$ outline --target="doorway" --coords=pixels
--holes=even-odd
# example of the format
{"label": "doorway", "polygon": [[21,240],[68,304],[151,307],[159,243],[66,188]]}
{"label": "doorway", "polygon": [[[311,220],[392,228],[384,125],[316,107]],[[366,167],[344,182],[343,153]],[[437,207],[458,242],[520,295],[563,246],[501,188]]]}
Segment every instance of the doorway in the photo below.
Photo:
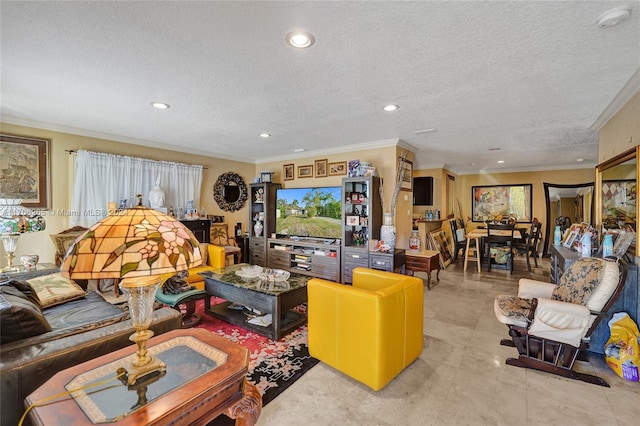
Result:
{"label": "doorway", "polygon": [[579,223],[583,222],[593,224],[593,206],[594,184],[593,182],[578,184],[556,184],[543,182],[545,195],[546,209],[545,234],[543,256],[547,256],[551,231],[555,226],[557,218],[561,217],[568,217],[571,223]]}

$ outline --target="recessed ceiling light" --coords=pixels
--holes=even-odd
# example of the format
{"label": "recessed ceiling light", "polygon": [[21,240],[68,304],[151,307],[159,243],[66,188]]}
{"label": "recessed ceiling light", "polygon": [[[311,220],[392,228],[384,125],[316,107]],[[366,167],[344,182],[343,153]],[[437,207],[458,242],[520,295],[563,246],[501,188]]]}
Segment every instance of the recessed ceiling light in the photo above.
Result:
{"label": "recessed ceiling light", "polygon": [[306,150],[303,148],[296,148],[298,149],[293,149],[292,151],[297,153],[301,152],[303,152]]}
{"label": "recessed ceiling light", "polygon": [[313,35],[307,32],[301,31],[295,31],[287,34],[286,39],[287,43],[294,47],[299,49],[311,47],[315,43],[315,39]]}
{"label": "recessed ceiling light", "polygon": [[498,164],[502,164],[505,163],[505,160],[498,160],[497,162]]}
{"label": "recessed ceiling light", "polygon": [[578,162],[582,162],[585,160],[583,158],[579,158],[575,160]]}
{"label": "recessed ceiling light", "polygon": [[604,13],[598,18],[597,23],[600,28],[607,28],[615,26],[625,21],[630,17],[631,13],[631,9],[627,6],[622,6],[620,7],[614,8]]}
{"label": "recessed ceiling light", "polygon": [[399,109],[399,106],[396,104],[388,104],[383,107],[384,111],[390,112],[395,111]]}
{"label": "recessed ceiling light", "polygon": [[166,103],[160,102],[152,102],[151,104],[154,108],[161,109],[169,109],[170,107],[170,105]]}
{"label": "recessed ceiling light", "polygon": [[262,133],[261,133],[258,135],[262,138],[267,138],[271,137],[271,134],[264,132]]}

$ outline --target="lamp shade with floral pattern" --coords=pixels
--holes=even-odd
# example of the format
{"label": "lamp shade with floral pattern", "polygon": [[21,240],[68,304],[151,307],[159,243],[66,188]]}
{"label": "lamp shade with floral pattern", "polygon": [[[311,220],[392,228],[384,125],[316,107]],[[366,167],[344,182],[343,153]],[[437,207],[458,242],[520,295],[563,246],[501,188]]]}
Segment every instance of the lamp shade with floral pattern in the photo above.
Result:
{"label": "lamp shade with floral pattern", "polygon": [[126,278],[157,275],[182,271],[200,265],[202,261],[198,240],[181,222],[156,210],[141,206],[119,211],[95,224],[79,237],[69,249],[61,267],[62,276],[75,279],[85,279]]}

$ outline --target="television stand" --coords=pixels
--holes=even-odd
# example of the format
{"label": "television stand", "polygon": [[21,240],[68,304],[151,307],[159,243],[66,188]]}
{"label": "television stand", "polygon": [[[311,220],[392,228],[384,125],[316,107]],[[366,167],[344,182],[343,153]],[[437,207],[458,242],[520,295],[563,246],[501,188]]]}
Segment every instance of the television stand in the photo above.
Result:
{"label": "television stand", "polygon": [[339,244],[333,243],[329,244],[325,243],[326,239],[308,238],[304,240],[296,237],[297,238],[268,238],[268,267],[278,269],[282,269],[301,274],[329,280],[336,282],[341,282],[340,271],[340,262],[341,256]]}

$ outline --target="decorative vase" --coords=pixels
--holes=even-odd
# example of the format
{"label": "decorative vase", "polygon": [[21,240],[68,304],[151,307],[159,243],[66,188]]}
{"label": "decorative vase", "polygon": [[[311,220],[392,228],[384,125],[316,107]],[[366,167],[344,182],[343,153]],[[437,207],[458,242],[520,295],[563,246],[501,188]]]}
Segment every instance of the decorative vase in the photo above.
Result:
{"label": "decorative vase", "polygon": [[420,249],[420,239],[417,230],[412,230],[412,233],[409,239],[409,246],[410,250],[417,251]]}
{"label": "decorative vase", "polygon": [[384,213],[384,223],[381,227],[380,235],[380,239],[384,242],[385,245],[389,246],[390,250],[394,250],[396,242],[396,227],[393,223],[393,215],[390,213]]}
{"label": "decorative vase", "polygon": [[262,233],[263,229],[263,226],[261,222],[260,221],[256,221],[254,228],[255,235],[256,237],[260,237]]}
{"label": "decorative vase", "polygon": [[28,270],[34,269],[36,266],[39,260],[39,256],[36,254],[27,254],[29,255],[25,255],[21,256],[20,260],[23,266]]}

